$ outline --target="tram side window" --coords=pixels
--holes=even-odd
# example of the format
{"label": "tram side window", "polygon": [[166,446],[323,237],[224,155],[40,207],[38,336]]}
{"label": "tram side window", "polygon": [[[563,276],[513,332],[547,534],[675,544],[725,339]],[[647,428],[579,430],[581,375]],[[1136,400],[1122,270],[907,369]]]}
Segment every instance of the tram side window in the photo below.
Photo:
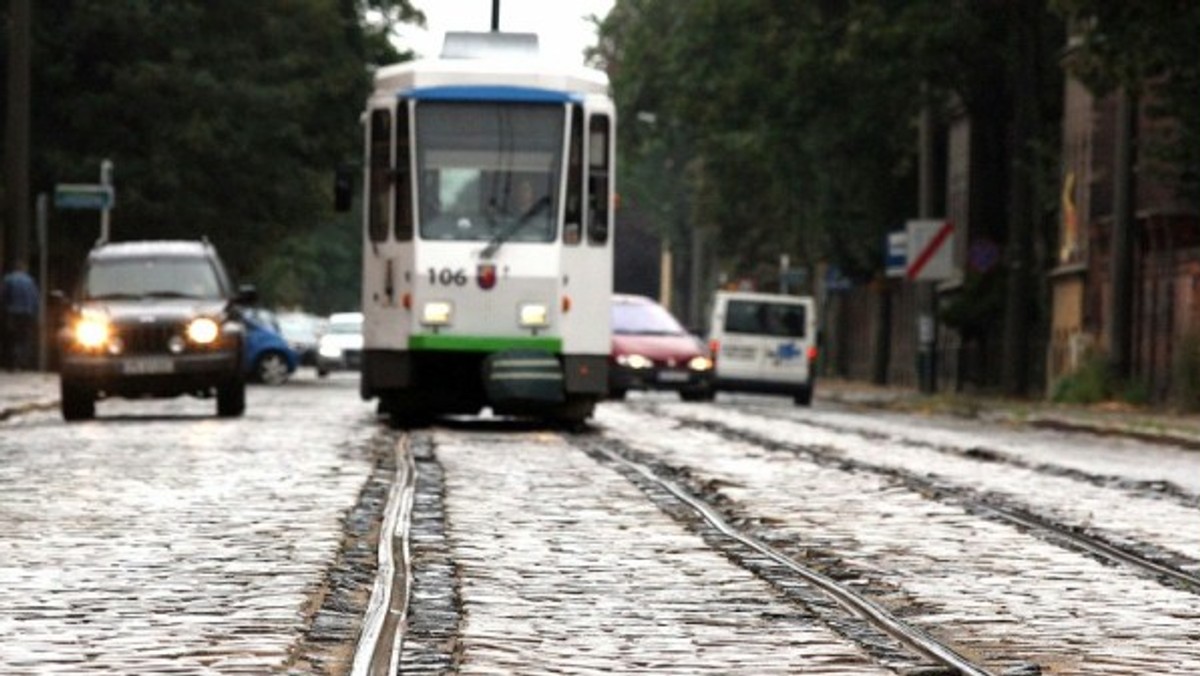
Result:
{"label": "tram side window", "polygon": [[566,245],[576,245],[580,243],[583,218],[583,113],[581,105],[572,106],[569,147],[567,185],[563,240]]}
{"label": "tram side window", "polygon": [[591,118],[589,125],[589,145],[588,190],[589,201],[588,230],[588,242],[594,245],[604,245],[608,239],[609,204],[611,203],[609,153],[611,128],[609,116],[597,115]]}
{"label": "tram side window", "polygon": [[377,242],[386,240],[388,232],[388,218],[390,202],[389,189],[391,182],[391,111],[384,109],[377,109],[371,113],[370,130],[370,144],[368,233],[371,240]]}
{"label": "tram side window", "polygon": [[396,190],[395,203],[395,236],[398,241],[410,241],[413,237],[413,191],[411,167],[410,113],[408,101],[400,100],[397,110],[396,148],[396,164],[393,176]]}

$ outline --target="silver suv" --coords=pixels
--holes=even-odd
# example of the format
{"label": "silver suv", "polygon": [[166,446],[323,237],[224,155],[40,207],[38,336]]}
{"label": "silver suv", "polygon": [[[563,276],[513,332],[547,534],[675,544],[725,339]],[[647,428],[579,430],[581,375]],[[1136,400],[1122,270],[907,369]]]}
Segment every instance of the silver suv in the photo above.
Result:
{"label": "silver suv", "polygon": [[251,286],[236,291],[213,245],[205,241],[140,241],[100,244],[89,253],[77,295],[59,334],[61,402],[62,416],[69,421],[94,418],[96,400],[105,397],[172,397],[185,394],[216,398],[217,415],[229,417],[241,416],[245,408],[245,378],[242,364],[245,329],[238,306],[254,303],[256,294]]}

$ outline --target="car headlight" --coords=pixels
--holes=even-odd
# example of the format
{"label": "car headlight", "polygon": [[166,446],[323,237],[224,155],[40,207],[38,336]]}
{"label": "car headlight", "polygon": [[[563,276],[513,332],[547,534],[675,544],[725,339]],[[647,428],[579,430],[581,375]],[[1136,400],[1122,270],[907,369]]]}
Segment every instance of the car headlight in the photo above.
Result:
{"label": "car headlight", "polygon": [[425,303],[422,310],[421,323],[427,326],[442,326],[450,324],[452,316],[453,308],[452,303],[445,301],[433,301]]}
{"label": "car headlight", "polygon": [[617,358],[617,364],[634,369],[647,369],[653,367],[653,361],[645,356],[637,354],[619,355]]}
{"label": "car headlight", "polygon": [[76,344],[86,349],[92,350],[101,348],[108,342],[111,334],[111,327],[107,317],[101,314],[84,312],[75,324],[73,333]]}
{"label": "car headlight", "polygon": [[697,356],[688,361],[688,368],[695,371],[705,371],[713,369],[713,361],[707,357],[703,356]]}
{"label": "car headlight", "polygon": [[188,325],[186,329],[186,334],[189,340],[194,343],[204,345],[214,342],[218,337],[220,333],[220,329],[216,321],[210,318],[205,317],[201,317],[192,320]]}
{"label": "car headlight", "polygon": [[523,303],[519,305],[519,325],[523,328],[543,328],[549,325],[548,309],[546,304],[540,303]]}

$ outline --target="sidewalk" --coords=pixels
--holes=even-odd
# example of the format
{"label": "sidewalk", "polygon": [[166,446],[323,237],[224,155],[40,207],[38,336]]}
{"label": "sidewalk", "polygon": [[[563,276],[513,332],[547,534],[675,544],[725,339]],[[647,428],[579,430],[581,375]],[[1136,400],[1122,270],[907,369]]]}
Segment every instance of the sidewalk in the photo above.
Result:
{"label": "sidewalk", "polygon": [[1118,436],[1156,443],[1177,445],[1200,451],[1200,414],[1181,414],[1158,408],[1138,407],[1118,402],[1109,402],[1093,405],[1070,405],[1038,400],[1015,400],[1000,397],[962,394],[922,394],[911,388],[885,387],[863,382],[832,379],[817,380],[816,397],[849,405],[917,414],[949,416],[1041,428],[1085,431],[1104,436]]}
{"label": "sidewalk", "polygon": [[33,410],[57,407],[59,396],[58,374],[49,372],[0,372],[0,421],[21,413]]}

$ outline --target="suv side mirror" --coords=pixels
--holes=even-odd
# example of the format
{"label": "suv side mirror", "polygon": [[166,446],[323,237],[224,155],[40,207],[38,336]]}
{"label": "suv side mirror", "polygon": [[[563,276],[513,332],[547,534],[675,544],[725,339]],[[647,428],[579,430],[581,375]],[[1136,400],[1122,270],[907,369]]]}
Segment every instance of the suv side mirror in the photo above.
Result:
{"label": "suv side mirror", "polygon": [[255,285],[246,284],[239,286],[237,295],[235,299],[238,304],[243,305],[255,305],[258,301],[258,293]]}

